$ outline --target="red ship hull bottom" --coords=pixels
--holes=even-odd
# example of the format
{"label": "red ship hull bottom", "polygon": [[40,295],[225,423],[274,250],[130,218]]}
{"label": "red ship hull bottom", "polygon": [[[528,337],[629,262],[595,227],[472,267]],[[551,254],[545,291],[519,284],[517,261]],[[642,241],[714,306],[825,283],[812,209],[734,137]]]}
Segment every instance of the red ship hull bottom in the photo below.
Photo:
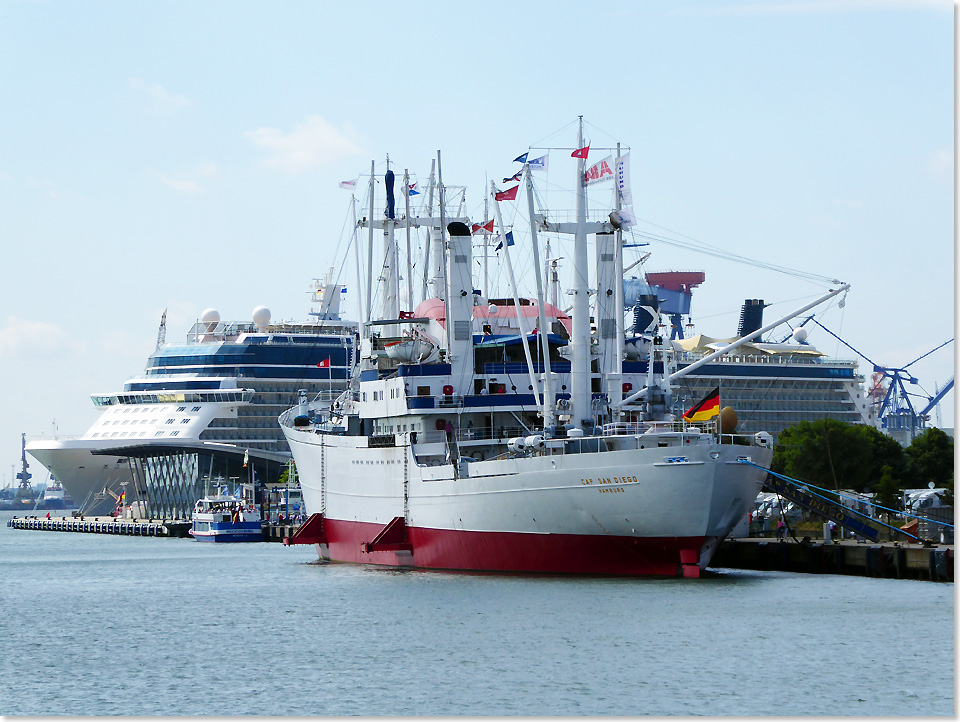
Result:
{"label": "red ship hull bottom", "polygon": [[384,529],[383,525],[328,519],[323,520],[326,543],[316,544],[320,560],[365,564],[443,570],[470,571],[689,577],[699,577],[699,553],[705,537],[645,537],[469,531],[407,527],[407,540],[412,550],[364,551],[367,545]]}

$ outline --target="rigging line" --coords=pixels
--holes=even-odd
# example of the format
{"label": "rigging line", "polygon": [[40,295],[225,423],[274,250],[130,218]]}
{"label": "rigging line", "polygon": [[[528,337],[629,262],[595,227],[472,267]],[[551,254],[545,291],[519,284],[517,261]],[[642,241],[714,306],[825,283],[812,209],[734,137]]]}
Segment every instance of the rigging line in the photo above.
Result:
{"label": "rigging line", "polygon": [[705,246],[692,245],[681,241],[649,232],[637,231],[636,235],[643,238],[699,253],[727,260],[739,262],[748,265],[774,271],[806,280],[829,284],[840,283],[837,279],[781,266],[767,262],[753,259],[733,253]]}
{"label": "rigging line", "polygon": [[[584,120],[584,125],[595,129],[599,132],[605,135],[610,139],[614,139],[613,135],[601,128],[595,124],[591,123],[590,121]],[[630,152],[630,146],[621,146],[620,149],[623,152]],[[608,150],[616,150],[616,146],[613,147]],[[593,150],[592,146],[590,150]]]}
{"label": "rigging line", "polygon": [[950,343],[955,339],[951,338],[930,351],[922,355],[913,361],[907,364],[903,368],[904,370],[910,366],[933,353],[943,347]]}
{"label": "rigging line", "polygon": [[[647,224],[655,227],[674,235],[688,240],[705,249],[710,249],[723,254],[727,256],[742,259],[747,262],[751,262],[753,260],[722,249],[689,236],[644,219],[638,219]],[[666,242],[671,242],[682,247],[686,247],[678,240],[648,232],[651,238],[658,238]],[[828,280],[826,276],[799,271],[792,269],[786,269],[815,279]],[[786,268],[770,264],[766,264],[773,268]],[[835,279],[828,279],[832,283],[840,283]],[[642,235],[643,231],[636,231]]]}
{"label": "rigging line", "polygon": [[857,349],[845,341],[821,323],[812,315],[810,319],[828,333],[876,368],[880,368],[878,364],[877,364]]}
{"label": "rigging line", "polygon": [[[337,244],[334,250],[333,257],[336,260],[344,236],[348,221],[351,220],[352,204],[348,204],[348,208],[344,218]],[[350,245],[349,242],[345,251],[344,262],[346,262],[346,255],[349,251]]]}
{"label": "rigging line", "polygon": [[[534,149],[538,143],[544,142],[548,139],[553,137],[567,130],[572,126],[576,126],[579,121],[575,120],[544,136],[528,147],[528,149]],[[549,148],[540,148],[545,149],[549,150]]]}

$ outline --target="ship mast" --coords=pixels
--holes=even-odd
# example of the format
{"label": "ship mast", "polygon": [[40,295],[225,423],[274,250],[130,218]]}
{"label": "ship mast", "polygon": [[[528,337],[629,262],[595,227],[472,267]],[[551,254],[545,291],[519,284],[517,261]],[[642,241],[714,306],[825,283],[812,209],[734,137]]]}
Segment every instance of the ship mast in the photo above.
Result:
{"label": "ship mast", "polygon": [[389,156],[387,156],[387,168],[384,179],[387,205],[384,212],[383,235],[383,253],[382,278],[383,282],[382,319],[397,319],[399,311],[399,291],[398,256],[395,235],[396,222],[394,190],[395,173],[389,168]]}
{"label": "ship mast", "polygon": [[548,337],[550,329],[547,324],[544,306],[543,278],[541,274],[537,231],[536,227],[532,175],[529,165],[525,163],[527,196],[528,202],[528,214],[530,219],[532,251],[537,292],[539,337],[541,344],[541,358],[543,366],[543,408],[544,430],[556,428],[556,418]]}
{"label": "ship mast", "polygon": [[[571,347],[572,351],[571,366],[571,422],[574,429],[583,429],[583,424],[590,419],[590,344],[588,258],[586,230],[586,187],[584,183],[585,158],[579,157],[577,165],[577,216],[573,264],[574,276],[572,292],[573,296]],[[583,121],[580,115],[577,149],[583,148]]]}
{"label": "ship mast", "polygon": [[369,225],[368,252],[365,318],[366,323],[362,325],[362,329],[363,337],[366,338],[369,333],[367,325],[372,319],[372,290],[373,282],[372,278],[373,260],[373,236],[375,173],[375,163],[372,159],[369,189]]}
{"label": "ship mast", "polygon": [[408,169],[404,169],[404,184],[405,208],[406,250],[407,280],[408,310],[412,311],[415,307],[413,292],[413,281],[411,251],[411,229],[409,221],[410,217],[410,197],[409,174]]}
{"label": "ship mast", "polygon": [[[430,281],[430,265],[431,247],[433,243],[434,232],[431,228],[428,232],[428,236],[424,251],[423,266],[423,272],[421,300],[426,300],[428,297],[428,281]],[[426,213],[428,218],[432,218],[433,208],[434,176],[436,159],[432,159],[430,173],[427,186]]]}
{"label": "ship mast", "polygon": [[[532,356],[527,339],[527,333],[524,322],[524,317],[522,313],[512,264],[509,251],[509,241],[498,203],[495,199],[494,206],[495,216],[500,233],[500,237],[505,259],[517,318],[519,338],[524,351],[528,372],[538,413],[540,413],[546,422],[546,413],[540,398],[536,375],[532,360]],[[491,180],[491,194],[496,197],[496,186]]]}

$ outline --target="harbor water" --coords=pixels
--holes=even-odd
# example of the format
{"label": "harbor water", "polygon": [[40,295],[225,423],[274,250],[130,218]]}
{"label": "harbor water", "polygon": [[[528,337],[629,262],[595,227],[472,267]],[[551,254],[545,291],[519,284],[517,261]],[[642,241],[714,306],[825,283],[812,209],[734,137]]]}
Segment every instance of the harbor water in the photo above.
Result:
{"label": "harbor water", "polygon": [[127,537],[15,530],[4,525],[10,513],[0,514],[0,629],[2,636],[0,714],[7,715],[601,715],[954,716],[954,584],[907,580],[724,570],[705,579],[569,578],[415,572],[316,563],[314,548],[265,543],[215,545],[184,539]]}

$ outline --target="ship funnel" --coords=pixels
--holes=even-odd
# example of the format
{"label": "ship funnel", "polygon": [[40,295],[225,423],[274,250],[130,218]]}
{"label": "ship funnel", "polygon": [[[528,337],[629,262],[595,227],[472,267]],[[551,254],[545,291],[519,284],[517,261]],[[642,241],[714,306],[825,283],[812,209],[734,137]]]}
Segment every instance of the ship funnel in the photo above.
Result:
{"label": "ship funnel", "polygon": [[395,204],[394,187],[395,175],[393,171],[388,170],[384,176],[387,201],[387,205],[385,211],[385,216],[390,219],[395,219]]}
{"label": "ship funnel", "polygon": [[474,363],[473,334],[472,330],[473,308],[472,253],[470,228],[462,222],[455,221],[448,224],[449,242],[446,255],[447,271],[447,286],[446,305],[448,316],[446,323],[446,346],[452,366],[451,373],[456,382],[456,394],[471,394]]}
{"label": "ship funnel", "polygon": [[742,307],[738,331],[737,335],[741,337],[749,334],[761,328],[763,324],[763,310],[765,306],[764,301],[760,299],[746,299]]}
{"label": "ship funnel", "polygon": [[637,300],[637,304],[634,308],[634,333],[638,335],[648,332],[652,333],[659,321],[659,314],[658,309],[659,305],[658,296],[654,294],[640,294]]}

